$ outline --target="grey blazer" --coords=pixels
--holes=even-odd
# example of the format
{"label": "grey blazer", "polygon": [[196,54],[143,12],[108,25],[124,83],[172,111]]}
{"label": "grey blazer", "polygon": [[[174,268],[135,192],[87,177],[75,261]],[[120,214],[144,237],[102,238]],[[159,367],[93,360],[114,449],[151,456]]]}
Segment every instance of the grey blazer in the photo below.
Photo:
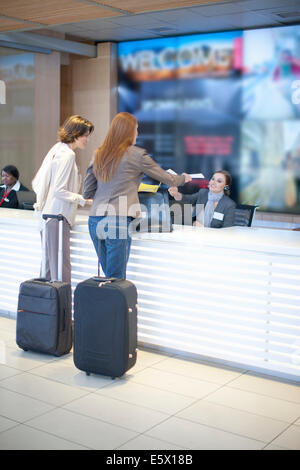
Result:
{"label": "grey blazer", "polygon": [[[223,228],[233,226],[236,204],[230,197],[225,195],[220,199],[214,211],[223,214],[223,221],[213,217],[210,227],[215,228]],[[200,189],[199,192],[189,195],[182,194],[182,202],[186,203],[195,204],[203,204],[204,208],[208,200],[208,189]]]}
{"label": "grey blazer", "polygon": [[158,181],[171,186],[180,186],[184,184],[185,180],[184,175],[172,175],[166,172],[146,153],[144,149],[134,146],[130,146],[124,154],[118,167],[112,178],[107,182],[97,180],[93,172],[93,161],[87,169],[83,187],[83,197],[86,199],[93,199],[93,203],[90,211],[90,216],[116,215],[138,217],[141,215],[141,210],[138,195],[138,188],[142,180],[144,173]]}

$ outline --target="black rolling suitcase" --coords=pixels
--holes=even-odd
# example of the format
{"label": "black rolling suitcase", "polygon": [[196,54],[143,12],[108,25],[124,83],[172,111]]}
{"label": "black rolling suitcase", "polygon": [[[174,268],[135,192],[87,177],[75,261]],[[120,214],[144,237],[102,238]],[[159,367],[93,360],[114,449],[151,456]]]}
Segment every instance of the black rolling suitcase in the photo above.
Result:
{"label": "black rolling suitcase", "polygon": [[74,344],[73,357],[75,366],[87,374],[94,373],[109,376],[113,378],[121,376],[135,364],[137,356],[137,290],[132,282],[123,279],[94,277],[86,280],[78,284],[74,293]]}
{"label": "black rolling suitcase", "polygon": [[[61,282],[62,276],[62,254],[63,216],[43,215],[44,222],[43,233],[42,264],[42,278],[25,281],[20,285],[19,294],[16,328],[16,341],[18,346],[25,351],[30,350],[53,355],[60,356],[67,353],[71,350],[73,341],[72,322],[72,302],[71,287],[69,283]],[[46,266],[45,253],[46,242],[45,238],[46,222],[47,218],[55,218],[59,220],[59,257],[58,276],[60,280],[51,282],[44,279]]]}

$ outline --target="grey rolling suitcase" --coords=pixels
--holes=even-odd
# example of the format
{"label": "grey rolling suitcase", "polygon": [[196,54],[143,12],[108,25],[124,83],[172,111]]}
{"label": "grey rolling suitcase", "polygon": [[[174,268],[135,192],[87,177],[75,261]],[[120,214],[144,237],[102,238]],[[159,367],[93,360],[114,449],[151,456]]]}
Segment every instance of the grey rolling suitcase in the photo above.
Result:
{"label": "grey rolling suitcase", "polygon": [[[25,351],[30,350],[53,355],[60,356],[67,353],[71,350],[73,341],[72,322],[72,297],[70,284],[61,281],[62,277],[62,252],[63,216],[59,215],[43,215],[44,223],[42,241],[43,239],[42,258],[42,277],[25,281],[20,285],[19,294],[16,328],[16,341],[18,346]],[[46,265],[45,255],[46,241],[45,233],[46,227],[46,220],[49,218],[56,218],[59,222],[59,231],[58,276],[59,280],[51,282],[45,279]]]}

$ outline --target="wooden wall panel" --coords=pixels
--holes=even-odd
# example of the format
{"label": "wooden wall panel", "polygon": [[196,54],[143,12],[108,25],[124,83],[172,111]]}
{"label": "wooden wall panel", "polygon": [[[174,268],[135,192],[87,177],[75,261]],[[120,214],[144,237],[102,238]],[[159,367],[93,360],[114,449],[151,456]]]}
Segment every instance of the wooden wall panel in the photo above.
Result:
{"label": "wooden wall panel", "polygon": [[88,144],[85,150],[78,152],[78,157],[77,162],[81,175],[84,177],[86,169],[96,149],[102,142],[107,132],[111,121],[117,110],[117,75],[116,44],[106,43],[98,44],[98,56],[94,59],[77,59],[72,62],[72,114],[78,114],[93,122],[95,129],[94,133],[90,136]]}
{"label": "wooden wall panel", "polygon": [[73,95],[72,72],[72,67],[69,65],[61,65],[61,86],[60,91],[61,89],[60,110],[60,126],[66,119],[66,118],[73,114]]}
{"label": "wooden wall panel", "polygon": [[52,145],[56,144],[57,138],[57,132],[59,127],[60,109],[60,52],[53,52],[50,54],[35,54],[35,141],[35,168],[38,169],[44,157]]}

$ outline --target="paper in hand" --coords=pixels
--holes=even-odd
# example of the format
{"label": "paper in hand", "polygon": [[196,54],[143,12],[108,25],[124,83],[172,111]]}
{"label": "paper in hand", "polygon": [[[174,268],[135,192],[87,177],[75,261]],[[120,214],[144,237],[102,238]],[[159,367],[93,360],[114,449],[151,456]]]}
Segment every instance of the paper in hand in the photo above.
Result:
{"label": "paper in hand", "polygon": [[[190,174],[190,177],[193,179],[204,178],[204,175],[201,173],[197,173],[195,174]],[[170,169],[166,170],[166,172],[173,175],[177,175],[177,174],[174,170]]]}
{"label": "paper in hand", "polygon": [[193,179],[204,178],[204,175],[201,173],[197,173],[195,174],[190,174],[190,177]]}

